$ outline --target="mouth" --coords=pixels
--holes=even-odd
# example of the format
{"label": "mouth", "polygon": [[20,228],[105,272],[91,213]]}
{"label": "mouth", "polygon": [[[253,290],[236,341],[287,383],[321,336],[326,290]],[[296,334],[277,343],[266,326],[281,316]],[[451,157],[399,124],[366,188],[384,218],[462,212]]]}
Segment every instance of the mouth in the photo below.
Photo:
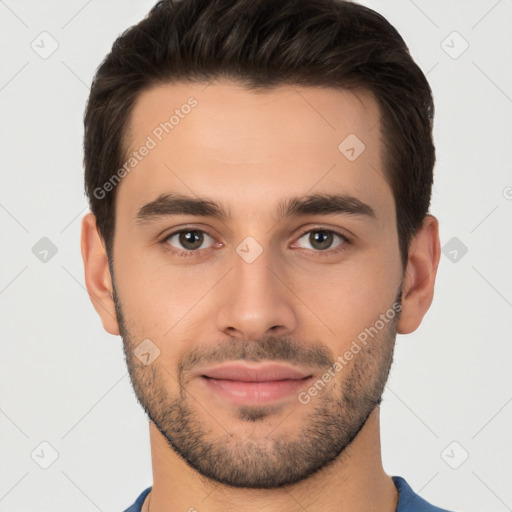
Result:
{"label": "mouth", "polygon": [[313,378],[312,373],[289,366],[278,364],[265,364],[251,365],[236,363],[230,363],[204,370],[198,375],[204,386],[212,393],[237,405],[262,404],[283,399],[297,393],[302,388],[308,385]]}

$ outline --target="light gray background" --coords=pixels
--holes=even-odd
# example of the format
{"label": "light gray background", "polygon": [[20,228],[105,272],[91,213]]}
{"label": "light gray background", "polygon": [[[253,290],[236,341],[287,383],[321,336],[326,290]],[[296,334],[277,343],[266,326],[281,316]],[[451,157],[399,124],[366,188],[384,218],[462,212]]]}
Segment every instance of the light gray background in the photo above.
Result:
{"label": "light gray background", "polygon": [[[122,511],[152,482],[147,420],[134,395],[123,358],[121,339],[106,334],[85,290],[79,242],[80,219],[86,211],[82,170],[82,116],[93,73],[119,34],[144,16],[154,2],[98,1],[0,0],[0,127],[1,159],[0,219],[2,238],[0,254],[0,511]],[[413,488],[429,501],[454,511],[512,511],[512,375],[511,368],[512,296],[512,167],[510,160],[512,120],[512,0],[447,1],[398,0],[361,2],[381,12],[400,31],[432,85],[436,104],[435,137],[438,156],[431,212],[440,220],[442,245],[448,244],[439,267],[435,300],[417,333],[398,337],[394,363],[382,406],[382,447],[386,473],[404,476]],[[55,255],[42,262],[31,249],[45,236],[58,248]],[[32,42],[41,52],[50,50],[54,38],[59,48],[45,60],[31,48]],[[46,470],[39,466],[51,463],[52,449],[42,441],[50,444],[59,456]],[[459,56],[466,40],[470,47]]]}

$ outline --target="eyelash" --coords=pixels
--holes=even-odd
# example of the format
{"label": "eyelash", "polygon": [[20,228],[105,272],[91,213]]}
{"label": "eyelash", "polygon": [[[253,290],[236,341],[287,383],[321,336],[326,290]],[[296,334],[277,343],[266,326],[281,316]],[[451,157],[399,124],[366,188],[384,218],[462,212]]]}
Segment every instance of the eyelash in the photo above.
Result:
{"label": "eyelash", "polygon": [[[301,233],[297,240],[301,239],[305,235],[314,232],[322,232],[336,235],[344,241],[337,248],[333,249],[320,250],[306,249],[306,250],[318,253],[318,257],[327,256],[340,253],[348,249],[351,244],[351,240],[345,235],[334,230],[319,228],[312,228]],[[183,229],[173,232],[165,237],[161,242],[164,246],[165,250],[175,256],[186,258],[187,257],[195,257],[202,249],[190,250],[185,250],[181,251],[174,249],[167,243],[169,239],[178,234],[189,232],[200,232],[205,234],[212,238],[214,238],[205,231],[200,229],[191,228],[189,229]]]}

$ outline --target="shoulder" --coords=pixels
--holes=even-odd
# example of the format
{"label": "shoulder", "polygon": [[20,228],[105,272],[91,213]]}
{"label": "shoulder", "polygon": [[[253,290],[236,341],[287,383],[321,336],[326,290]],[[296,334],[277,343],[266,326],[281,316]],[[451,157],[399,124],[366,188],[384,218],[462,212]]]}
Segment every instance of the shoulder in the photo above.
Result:
{"label": "shoulder", "polygon": [[414,492],[405,479],[399,476],[391,476],[399,493],[399,500],[396,512],[451,512],[449,511],[435,506],[429,503]]}
{"label": "shoulder", "polygon": [[149,493],[153,487],[149,487],[142,492],[133,504],[124,511],[125,512],[140,512],[142,507],[142,505],[146,497]]}

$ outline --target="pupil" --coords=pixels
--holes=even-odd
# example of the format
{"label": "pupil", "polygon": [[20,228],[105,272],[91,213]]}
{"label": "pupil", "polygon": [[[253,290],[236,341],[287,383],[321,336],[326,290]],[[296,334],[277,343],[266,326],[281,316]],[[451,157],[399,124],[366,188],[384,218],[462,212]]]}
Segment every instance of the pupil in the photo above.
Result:
{"label": "pupil", "polygon": [[315,243],[319,243],[320,247],[317,247],[322,250],[328,248],[331,244],[331,242],[332,234],[324,231],[316,231],[310,235]]}

